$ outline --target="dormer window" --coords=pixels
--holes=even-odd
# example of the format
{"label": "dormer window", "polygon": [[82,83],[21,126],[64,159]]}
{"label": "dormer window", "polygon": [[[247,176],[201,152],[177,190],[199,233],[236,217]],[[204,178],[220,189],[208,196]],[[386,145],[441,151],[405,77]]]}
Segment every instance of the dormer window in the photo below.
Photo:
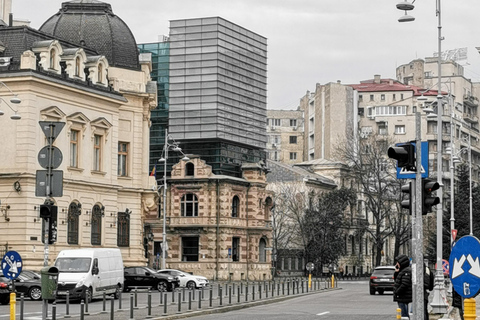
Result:
{"label": "dormer window", "polygon": [[50,63],[49,67],[50,69],[54,69],[55,71],[56,67],[55,69],[56,63],[56,50],[52,48],[50,51]]}
{"label": "dormer window", "polygon": [[80,77],[81,73],[80,75],[81,69],[81,60],[79,56],[77,56],[75,60],[75,75],[76,77]]}
{"label": "dormer window", "polygon": [[104,78],[103,72],[104,72],[103,68],[103,64],[101,63],[99,63],[98,68],[98,77],[97,82],[99,83],[103,83],[103,76]]}

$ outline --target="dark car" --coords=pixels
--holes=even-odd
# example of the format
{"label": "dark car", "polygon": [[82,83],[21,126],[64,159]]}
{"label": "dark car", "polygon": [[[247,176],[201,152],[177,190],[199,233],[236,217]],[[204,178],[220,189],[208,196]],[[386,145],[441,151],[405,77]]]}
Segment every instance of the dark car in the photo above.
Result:
{"label": "dark car", "polygon": [[374,295],[376,291],[380,294],[382,294],[386,291],[393,291],[394,283],[394,278],[395,266],[380,266],[375,268],[370,278],[369,284],[370,288],[370,295]]}
{"label": "dark car", "polygon": [[124,291],[128,291],[135,288],[153,288],[159,291],[171,291],[179,286],[179,280],[174,277],[167,275],[157,273],[156,271],[147,267],[126,267],[124,270]]}
{"label": "dark car", "polygon": [[9,304],[10,300],[10,294],[12,291],[10,283],[10,280],[5,277],[2,275],[0,275],[0,304],[5,305]]}
{"label": "dark car", "polygon": [[17,295],[23,293],[25,297],[29,297],[32,300],[41,300],[42,296],[41,285],[41,279],[40,275],[35,272],[27,270],[22,270],[19,276],[14,280],[15,290]]}

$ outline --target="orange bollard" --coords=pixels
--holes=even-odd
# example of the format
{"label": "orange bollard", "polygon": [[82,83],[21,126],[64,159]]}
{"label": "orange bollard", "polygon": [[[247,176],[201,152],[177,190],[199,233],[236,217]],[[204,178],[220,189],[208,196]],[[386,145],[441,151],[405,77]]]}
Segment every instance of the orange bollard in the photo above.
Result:
{"label": "orange bollard", "polygon": [[16,314],[16,294],[17,293],[13,292],[11,293],[10,294],[10,320],[15,320]]}
{"label": "orange bollard", "polygon": [[396,315],[396,319],[401,319],[401,309],[399,308],[396,309],[397,314]]}
{"label": "orange bollard", "polygon": [[469,299],[464,299],[464,320],[475,320],[476,318],[476,300],[473,298],[467,298]]}

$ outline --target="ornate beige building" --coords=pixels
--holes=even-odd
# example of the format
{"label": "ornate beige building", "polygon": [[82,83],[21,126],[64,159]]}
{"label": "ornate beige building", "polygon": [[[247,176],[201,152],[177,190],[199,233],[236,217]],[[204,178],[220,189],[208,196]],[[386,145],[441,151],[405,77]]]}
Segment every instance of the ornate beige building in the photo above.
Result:
{"label": "ornate beige building", "polygon": [[[168,251],[166,262],[167,268],[175,268],[201,274],[211,279],[226,280],[271,280],[271,256],[272,236],[270,211],[272,204],[272,197],[266,189],[266,179],[267,171],[264,165],[243,163],[241,178],[212,174],[212,168],[197,156],[189,155],[190,160],[186,162],[182,161],[173,166],[171,178],[168,182],[166,208]],[[157,210],[152,210],[145,220],[156,239],[162,238],[163,215],[157,216]],[[151,264],[156,257],[151,257]]]}
{"label": "ornate beige building", "polygon": [[[151,62],[148,55],[139,58],[135,41],[128,28],[113,12],[110,5],[105,3],[72,1],[63,3],[60,12],[51,18],[38,30],[27,27],[0,27],[0,57],[4,62],[0,68],[0,107],[5,114],[0,119],[0,140],[5,151],[0,156],[0,243],[5,250],[14,250],[20,252],[26,269],[39,269],[44,263],[45,254],[42,239],[42,220],[39,215],[39,208],[46,198],[44,194],[37,197],[35,192],[41,183],[35,176],[38,171],[43,170],[38,161],[38,153],[48,143],[39,121],[65,123],[54,142],[63,156],[58,168],[63,174],[63,195],[52,198],[58,208],[57,241],[48,247],[48,264],[52,264],[58,252],[65,248],[106,247],[120,247],[126,265],[145,263],[142,244],[144,204],[152,204],[155,193],[151,189],[148,172],[150,110],[156,106],[156,92],[150,89]],[[72,28],[73,20],[81,18],[84,11],[92,16],[81,23],[94,23],[93,34],[80,27],[82,34]],[[113,28],[101,28],[107,15],[110,20],[119,23]],[[110,34],[99,35],[101,32],[122,33],[121,43],[110,41],[117,38]],[[7,106],[14,95],[22,101],[18,104]],[[9,119],[14,114],[21,116],[20,120]],[[81,40],[69,35],[72,30]]]}

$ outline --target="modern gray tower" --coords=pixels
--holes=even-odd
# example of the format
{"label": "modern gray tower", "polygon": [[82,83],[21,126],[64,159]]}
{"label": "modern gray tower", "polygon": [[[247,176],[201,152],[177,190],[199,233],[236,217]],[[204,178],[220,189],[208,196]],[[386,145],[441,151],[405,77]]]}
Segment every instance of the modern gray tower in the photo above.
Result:
{"label": "modern gray tower", "polygon": [[213,173],[239,176],[241,164],[245,162],[257,162],[266,158],[265,150],[267,141],[266,128],[267,47],[266,38],[223,19],[218,17],[204,18],[171,21],[169,41],[169,102],[168,121],[169,133],[180,143],[184,152],[198,155],[213,167]]}

